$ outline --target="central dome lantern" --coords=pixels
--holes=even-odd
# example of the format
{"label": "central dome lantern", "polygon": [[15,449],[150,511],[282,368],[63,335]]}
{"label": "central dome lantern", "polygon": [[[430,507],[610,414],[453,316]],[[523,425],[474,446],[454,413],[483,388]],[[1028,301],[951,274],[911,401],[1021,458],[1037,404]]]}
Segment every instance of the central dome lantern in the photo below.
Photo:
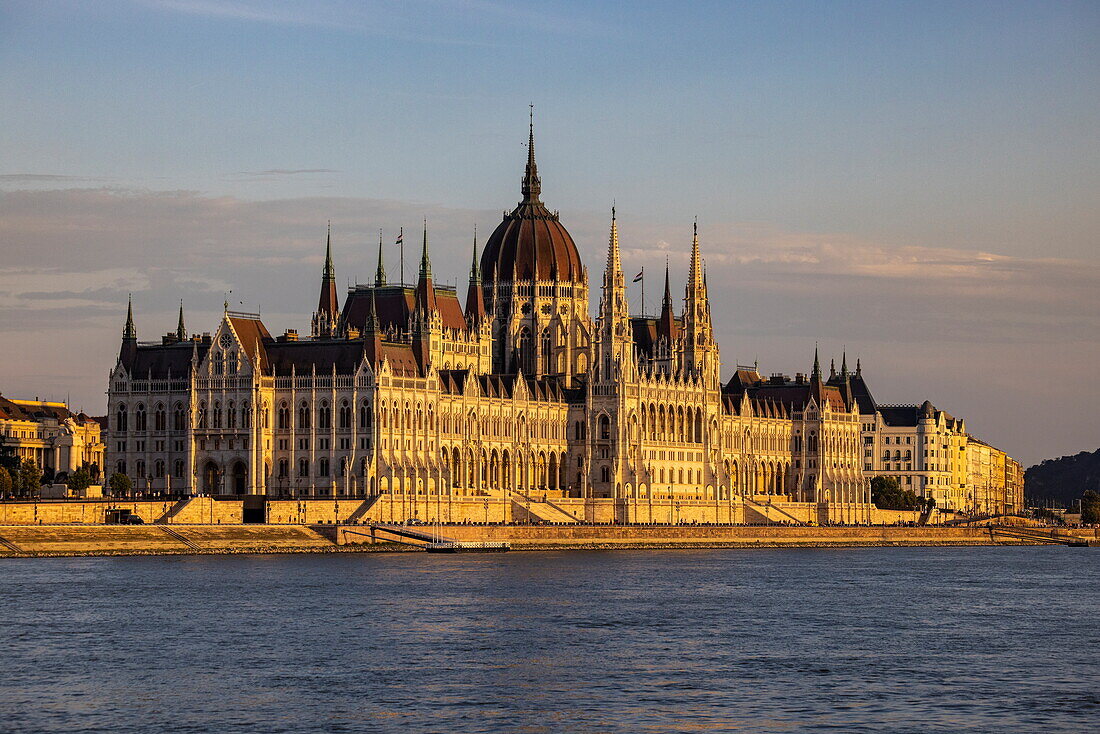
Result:
{"label": "central dome lantern", "polygon": [[535,161],[532,119],[529,133],[528,160],[521,187],[522,199],[514,210],[506,215],[487,241],[481,259],[481,271],[487,285],[495,279],[503,282],[514,281],[544,281],[581,282],[584,276],[583,266],[577,249],[571,236],[559,220],[558,214],[548,210],[540,199],[541,185]]}

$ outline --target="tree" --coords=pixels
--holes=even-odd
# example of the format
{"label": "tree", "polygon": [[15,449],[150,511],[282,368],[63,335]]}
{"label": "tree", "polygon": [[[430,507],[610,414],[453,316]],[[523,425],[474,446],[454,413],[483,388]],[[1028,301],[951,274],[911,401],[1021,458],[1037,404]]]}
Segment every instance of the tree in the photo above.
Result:
{"label": "tree", "polygon": [[54,469],[50,467],[45,467],[42,471],[40,479],[40,484],[53,484],[56,479],[56,473]]}
{"label": "tree", "polygon": [[872,501],[880,509],[905,510],[915,510],[924,508],[928,503],[911,490],[902,490],[898,478],[890,476],[879,476],[873,478],[871,482]]}
{"label": "tree", "polygon": [[1081,522],[1085,524],[1095,524],[1100,523],[1100,494],[1093,490],[1086,490],[1083,494],[1081,500]]}
{"label": "tree", "polygon": [[0,467],[5,468],[10,477],[15,477],[19,470],[21,463],[13,448],[10,446],[0,444]]}
{"label": "tree", "polygon": [[39,489],[41,485],[42,475],[42,471],[32,459],[25,459],[20,467],[17,479],[18,488],[18,492],[25,496],[30,496],[36,493]]}
{"label": "tree", "polygon": [[8,471],[4,466],[0,466],[0,496],[7,496],[11,494],[13,487],[12,477]]}
{"label": "tree", "polygon": [[92,483],[92,478],[87,469],[82,467],[71,474],[68,479],[67,486],[70,491],[78,495],[86,490]]}
{"label": "tree", "polygon": [[128,496],[132,489],[132,483],[129,477],[124,474],[116,472],[109,478],[109,484],[113,496]]}

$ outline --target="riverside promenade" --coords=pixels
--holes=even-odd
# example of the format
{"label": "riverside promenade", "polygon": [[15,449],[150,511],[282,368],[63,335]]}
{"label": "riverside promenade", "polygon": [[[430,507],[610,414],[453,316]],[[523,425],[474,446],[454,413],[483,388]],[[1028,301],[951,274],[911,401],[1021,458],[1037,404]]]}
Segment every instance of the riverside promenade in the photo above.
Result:
{"label": "riverside promenade", "polygon": [[[1023,538],[1009,530],[984,527],[887,526],[873,527],[707,526],[680,525],[630,526],[586,525],[540,526],[512,525],[446,525],[417,528],[455,541],[508,542],[514,551],[740,548],[825,548],[858,547],[1033,545],[1064,542],[1069,536],[1100,545],[1098,530],[1031,529]],[[93,525],[0,525],[0,557],[210,554],[314,553],[417,551],[415,547],[398,544],[380,536],[372,538],[369,525],[219,524]]]}

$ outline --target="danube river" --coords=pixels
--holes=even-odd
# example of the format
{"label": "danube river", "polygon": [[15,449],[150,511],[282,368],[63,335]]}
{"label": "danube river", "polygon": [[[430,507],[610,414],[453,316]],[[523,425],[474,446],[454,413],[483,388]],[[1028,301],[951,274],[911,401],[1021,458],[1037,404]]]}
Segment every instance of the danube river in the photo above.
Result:
{"label": "danube river", "polygon": [[374,554],[27,559],[0,560],[0,728],[5,731],[222,732],[678,732],[721,731],[1094,732],[1100,719],[1099,551],[1095,549],[970,547],[889,549],[534,552],[487,555]]}

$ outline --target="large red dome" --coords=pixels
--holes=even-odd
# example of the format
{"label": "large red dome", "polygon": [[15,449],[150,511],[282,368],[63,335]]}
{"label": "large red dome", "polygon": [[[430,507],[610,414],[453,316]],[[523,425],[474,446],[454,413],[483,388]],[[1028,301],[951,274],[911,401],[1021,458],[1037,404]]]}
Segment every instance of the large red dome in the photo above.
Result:
{"label": "large red dome", "polygon": [[486,243],[481,259],[481,271],[484,282],[491,283],[495,277],[502,281],[525,280],[579,282],[583,280],[584,270],[579,254],[571,236],[560,222],[557,214],[550,212],[540,200],[541,184],[535,164],[533,130],[529,139],[529,150],[527,166],[521,189],[523,197],[516,209],[506,215]]}

